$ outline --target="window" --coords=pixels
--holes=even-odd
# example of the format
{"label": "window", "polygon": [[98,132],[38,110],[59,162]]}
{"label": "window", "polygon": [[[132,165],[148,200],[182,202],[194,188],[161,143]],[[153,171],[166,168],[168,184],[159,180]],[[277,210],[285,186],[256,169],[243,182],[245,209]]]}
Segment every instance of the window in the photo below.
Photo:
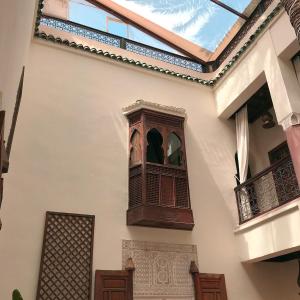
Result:
{"label": "window", "polygon": [[192,230],[194,225],[190,202],[184,138],[184,115],[178,115],[178,111],[170,108],[164,112],[153,110],[153,106],[158,106],[144,101],[138,101],[125,113],[129,121],[130,142],[129,149],[130,153],[129,158],[129,207],[127,213],[127,225],[134,225],[169,228]]}
{"label": "window", "polygon": [[153,128],[148,132],[147,137],[147,143],[148,141],[147,150],[147,162],[150,162],[159,164],[163,164],[164,162],[164,152],[162,148],[163,140],[163,139],[160,133],[157,129]]}
{"label": "window", "polygon": [[150,35],[144,32],[136,27],[126,23],[114,15],[96,6],[85,0],[68,0],[69,10],[68,17],[67,19],[76,23],[84,25],[88,27],[92,28],[106,32],[144,44],[153,47],[183,56],[184,55],[171,47]]}
{"label": "window", "polygon": [[135,130],[134,130],[132,135],[131,138],[130,147],[131,145],[130,152],[130,164],[131,166],[136,164],[141,163],[141,150],[140,139],[140,135],[139,131]]}
{"label": "window", "polygon": [[289,157],[290,157],[290,154],[287,142],[285,141],[270,151],[268,153],[269,158],[270,162],[271,165],[284,158]]}
{"label": "window", "polygon": [[107,24],[106,31],[108,32],[119,36],[128,38],[129,34],[128,31],[128,27],[129,25],[118,19],[113,17],[107,16],[106,19]]}
{"label": "window", "polygon": [[168,163],[172,165],[174,165],[181,166],[182,162],[182,158],[181,141],[178,136],[174,133],[173,132],[169,135],[168,146]]}

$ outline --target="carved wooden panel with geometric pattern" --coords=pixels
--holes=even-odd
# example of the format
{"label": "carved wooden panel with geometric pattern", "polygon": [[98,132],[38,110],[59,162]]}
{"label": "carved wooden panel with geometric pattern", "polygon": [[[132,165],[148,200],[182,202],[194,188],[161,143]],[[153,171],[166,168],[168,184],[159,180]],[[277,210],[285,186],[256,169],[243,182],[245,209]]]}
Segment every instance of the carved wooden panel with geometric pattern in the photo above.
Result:
{"label": "carved wooden panel with geometric pattern", "polygon": [[120,271],[96,270],[95,277],[95,295],[94,300],[132,300],[132,278],[129,272],[124,270]]}
{"label": "carved wooden panel with geometric pattern", "polygon": [[185,147],[184,130],[184,115],[170,114],[141,107],[138,111],[134,110],[127,115],[129,122],[129,201],[129,207],[127,213],[127,225],[147,226],[165,228],[192,230],[194,225],[193,216],[190,201],[188,181],[187,163]]}
{"label": "carved wooden panel with geometric pattern", "polygon": [[199,279],[200,289],[200,294],[197,300],[228,300],[227,295],[225,281],[225,276],[222,274],[212,274],[200,273],[199,275],[200,281]]}
{"label": "carved wooden panel with geometric pattern", "polygon": [[95,217],[90,215],[84,215],[53,212],[47,212],[46,216],[42,254],[37,295],[37,300],[90,300],[91,294],[92,267],[93,249],[94,221]]}

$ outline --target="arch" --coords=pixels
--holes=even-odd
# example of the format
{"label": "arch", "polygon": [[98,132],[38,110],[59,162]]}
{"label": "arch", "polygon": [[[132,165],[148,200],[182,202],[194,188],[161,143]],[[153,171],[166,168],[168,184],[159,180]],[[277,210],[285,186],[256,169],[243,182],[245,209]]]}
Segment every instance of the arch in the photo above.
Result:
{"label": "arch", "polygon": [[164,163],[164,152],[162,146],[163,142],[163,138],[161,134],[156,128],[152,128],[147,134],[147,143],[148,141],[147,150],[147,162],[162,164]]}
{"label": "arch", "polygon": [[181,166],[182,164],[182,155],[183,157],[182,150],[182,143],[180,139],[177,135],[177,134],[173,132],[169,134],[168,139],[168,152],[167,150],[168,163],[172,165]]}
{"label": "arch", "polygon": [[135,128],[131,136],[130,142],[131,146],[130,153],[130,164],[131,166],[136,164],[141,163],[142,152],[141,147],[140,138],[140,134],[138,130],[136,129]]}

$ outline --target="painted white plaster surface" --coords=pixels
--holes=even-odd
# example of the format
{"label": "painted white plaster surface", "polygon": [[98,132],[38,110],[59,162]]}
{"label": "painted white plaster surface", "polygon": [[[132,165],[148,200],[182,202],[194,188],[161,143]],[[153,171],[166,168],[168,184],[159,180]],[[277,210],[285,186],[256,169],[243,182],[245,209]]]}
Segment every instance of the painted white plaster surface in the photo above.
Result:
{"label": "painted white plaster surface", "polygon": [[22,68],[26,63],[33,25],[36,0],[1,0],[0,5],[0,93],[2,93],[1,109],[6,110],[6,119],[5,136],[7,137],[15,103],[16,95],[19,82],[21,76]]}
{"label": "painted white plaster surface", "polygon": [[[63,49],[33,42],[31,46],[22,108],[15,137],[15,144],[12,150],[10,172],[6,177],[5,200],[2,205],[3,217],[3,227],[0,237],[0,264],[5,273],[0,282],[0,299],[7,299],[14,288],[20,288],[25,299],[34,299],[36,292],[45,214],[46,210],[93,214],[96,216],[93,269],[120,269],[122,265],[122,239],[197,245],[199,268],[201,272],[225,274],[229,300],[280,300],[285,299],[278,288],[281,279],[276,265],[261,265],[245,266],[241,264],[233,233],[234,223],[231,212],[236,210],[233,192],[234,182],[233,178],[235,145],[233,124],[217,119],[212,90],[208,88],[117,63]],[[126,212],[128,200],[128,125],[121,109],[139,98],[162,104],[186,108],[187,118],[185,130],[191,200],[196,225],[192,232],[126,226]],[[288,292],[293,296],[296,288]]]}
{"label": "painted white plaster surface", "polygon": [[276,256],[281,255],[298,250],[300,249],[300,225],[299,198],[291,202],[268,213],[267,216],[261,216],[254,220],[240,226],[236,229],[235,233],[237,237],[240,249],[241,260],[245,262],[250,262],[259,261],[273,257],[275,252]]}
{"label": "painted white plaster surface", "polygon": [[[16,1],[1,2],[0,19],[1,25],[0,62],[7,74],[7,78],[0,77],[0,92],[5,110],[11,115],[13,106],[11,100],[15,95],[22,65],[27,61],[23,99],[13,147],[9,174],[5,176],[4,198],[1,210],[3,226],[0,236],[0,299],[9,299],[13,289],[20,288],[25,299],[35,299],[42,242],[45,211],[57,211],[92,214],[96,215],[94,258],[94,269],[120,269],[122,265],[122,239],[197,245],[199,268],[201,272],[225,274],[229,300],[295,300],[299,298],[296,282],[297,268],[296,263],[275,264],[265,263],[241,264],[241,261],[255,261],[299,249],[300,221],[298,204],[251,226],[238,228],[234,236],[233,231],[237,221],[237,213],[233,189],[235,185],[233,174],[235,173],[234,154],[236,150],[234,122],[217,117],[228,117],[256,91],[264,82],[268,82],[278,122],[292,111],[299,111],[299,91],[288,58],[295,50],[290,26],[283,13],[278,19],[282,31],[278,36],[278,29],[268,29],[242,59],[218,85],[215,90],[152,72],[73,50],[40,42],[34,42],[29,47],[35,1]],[[191,200],[196,225],[192,232],[126,226],[126,212],[128,200],[128,125],[121,109],[138,99],[142,99],[169,106],[182,107],[186,110],[187,118],[185,131]],[[15,32],[14,38],[2,30],[8,23]],[[282,43],[277,39],[287,31]],[[8,19],[13,12],[17,18]],[[258,168],[264,168],[264,159]],[[266,150],[265,144],[258,147]]]}
{"label": "painted white plaster surface", "polygon": [[[279,123],[290,113],[300,111],[300,103],[298,95],[300,94],[300,87],[297,81],[293,67],[289,60],[297,51],[299,47],[294,50],[289,57],[279,58],[278,55],[292,44],[296,38],[295,34],[292,40],[291,26],[285,14],[281,14],[277,21],[272,26],[274,27],[279,21],[281,25],[280,35],[275,33],[269,27],[244,56],[242,60],[227,74],[225,79],[220,82],[215,89],[215,97],[218,115],[224,118],[228,118],[230,116],[249,99],[249,98],[264,82],[264,77],[268,84],[272,98],[277,118]],[[283,43],[279,42],[279,38],[286,33],[287,40],[283,38]]]}

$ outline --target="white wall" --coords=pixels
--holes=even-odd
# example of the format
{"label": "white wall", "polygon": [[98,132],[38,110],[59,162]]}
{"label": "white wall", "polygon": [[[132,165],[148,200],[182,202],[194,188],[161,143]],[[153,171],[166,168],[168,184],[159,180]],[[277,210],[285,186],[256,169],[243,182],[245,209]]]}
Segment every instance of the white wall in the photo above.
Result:
{"label": "white wall", "polygon": [[[235,197],[224,198],[229,189],[233,189],[235,183],[233,178],[235,143],[233,127],[217,119],[212,90],[205,87],[114,62],[47,45],[33,43],[31,47],[24,92],[24,97],[11,158],[11,169],[7,177],[3,207],[3,227],[0,237],[0,266],[5,272],[0,281],[0,299],[8,299],[13,288],[20,288],[25,299],[34,299],[36,291],[45,213],[47,210],[96,214],[94,258],[94,269],[121,269],[121,239],[132,239],[162,242],[197,244],[200,272],[225,273],[229,300],[284,300],[274,282],[280,282],[276,266],[242,266],[233,234],[233,222],[230,210],[235,209]],[[139,98],[163,104],[183,107],[187,110],[186,141],[191,201],[196,225],[192,232],[134,227],[126,227],[128,169],[128,125],[120,109]]]}
{"label": "white wall", "polygon": [[224,118],[228,118],[250,98],[258,87],[259,88],[266,79],[269,87],[278,121],[280,123],[292,112],[300,112],[300,100],[299,102],[300,87],[297,81],[294,69],[290,60],[295,53],[299,50],[299,44],[295,45],[296,36],[285,12],[282,12],[270,27],[263,33],[249,50],[244,54],[242,58],[222,80],[218,84],[215,89],[215,96],[218,115]]}
{"label": "white wall", "polygon": [[242,225],[236,230],[235,234],[237,238],[240,250],[239,252],[242,261],[246,262],[261,261],[276,256],[282,255],[290,252],[299,251],[300,247],[300,209],[299,211],[300,200],[297,199],[264,215],[257,218]]}
{"label": "white wall", "polygon": [[5,134],[7,137],[10,126],[19,82],[23,66],[26,65],[26,59],[33,29],[33,16],[34,18],[36,0],[1,0],[0,3],[0,95],[2,92],[2,99],[0,103],[0,109],[6,110],[6,119]]}

